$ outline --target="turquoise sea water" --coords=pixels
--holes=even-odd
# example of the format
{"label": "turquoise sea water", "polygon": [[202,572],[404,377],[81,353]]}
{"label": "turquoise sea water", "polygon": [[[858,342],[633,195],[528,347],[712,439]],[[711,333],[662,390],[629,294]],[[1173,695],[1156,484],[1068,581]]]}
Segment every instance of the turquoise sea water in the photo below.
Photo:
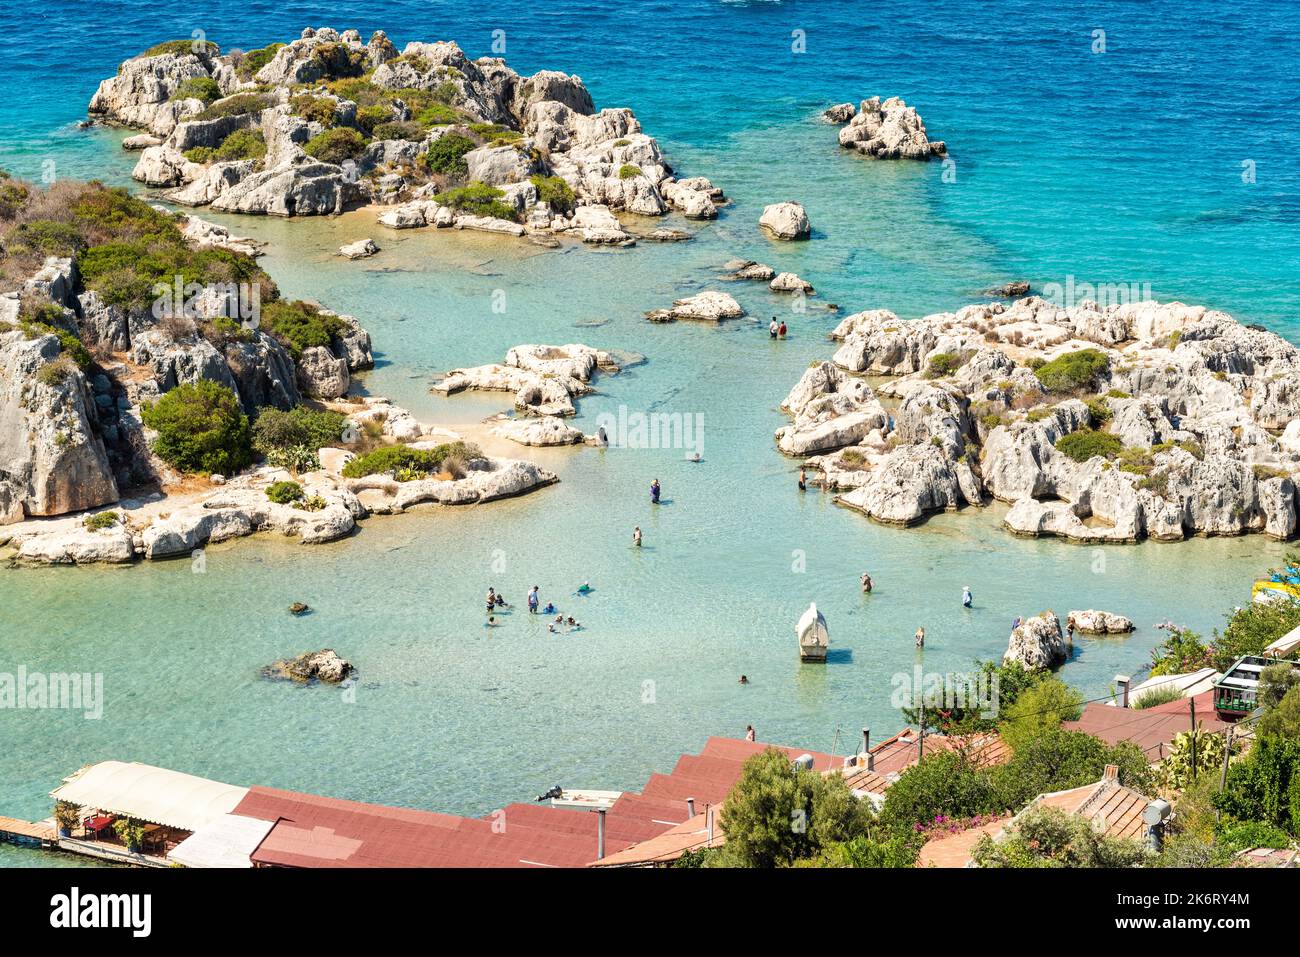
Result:
{"label": "turquoise sea water", "polygon": [[[938,516],[916,529],[882,528],[794,486],[795,465],[773,449],[779,402],[809,362],[830,355],[831,313],[796,315],[760,285],[726,286],[754,316],[785,315],[792,338],[773,345],[757,323],[649,325],[640,314],[710,284],[724,260],[741,255],[802,274],[845,313],[884,306],[907,318],[961,306],[995,281],[1149,283],[1155,298],[1205,303],[1300,340],[1294,267],[1300,256],[1296,12],[1278,3],[1244,10],[1203,3],[1066,5],[1048,13],[1037,4],[671,3],[335,3],[327,22],[314,4],[197,2],[178,8],[132,3],[20,5],[22,31],[0,34],[0,166],[36,178],[51,160],[58,175],[128,183],[133,158],[118,148],[119,131],[74,129],[97,82],[138,49],[200,28],[225,48],[290,38],[306,24],[386,30],[395,40],[456,38],[471,56],[489,53],[493,29],[506,30],[508,62],[523,73],[546,67],[581,74],[600,106],[630,105],[684,175],[709,175],[734,201],[690,243],[623,250],[554,250],[460,234],[387,233],[365,213],[335,221],[222,220],[272,244],[264,263],[288,295],[308,296],[360,317],[373,334],[381,363],[363,384],[438,422],[474,422],[502,407],[493,396],[437,398],[426,390],[441,369],[496,360],[516,342],[582,342],[647,356],[580,402],[579,427],[618,409],[704,414],[704,462],[692,465],[679,450],[527,452],[562,475],[559,486],[489,507],[371,519],[353,539],[312,549],[263,538],[210,548],[202,576],[185,561],[120,569],[0,570],[0,670],[102,671],[107,701],[101,721],[62,712],[0,712],[0,814],[45,816],[50,788],[83,763],[109,758],[146,761],[221,779],[476,815],[554,785],[634,788],[713,734],[740,734],[752,722],[761,738],[826,750],[845,747],[868,724],[877,737],[898,730],[890,677],[914,667],[951,672],[1002,652],[1013,617],[1049,608],[1105,607],[1134,617],[1140,630],[1128,639],[1086,640],[1061,675],[1092,697],[1105,694],[1115,673],[1137,673],[1166,618],[1210,630],[1284,548],[1260,538],[1095,549],[1012,538],[999,529],[1000,508]],[[828,103],[902,94],[957,160],[957,182],[943,183],[940,164],[871,164],[841,150],[818,114]],[[257,678],[258,666],[283,655],[330,645],[358,664],[363,677],[353,705],[332,689],[284,687]],[[492,583],[519,606],[532,583],[587,627],[557,638],[518,607],[492,632],[482,628],[481,594]],[[811,243],[773,245],[755,227],[762,205],[793,197],[805,203],[816,230]],[[829,619],[834,655],[825,668],[798,665],[791,626],[812,599]],[[332,250],[370,234],[385,250],[365,263],[340,263]],[[0,864],[44,863],[42,856],[0,848]],[[662,481],[666,504],[652,511],[646,486]],[[869,568],[878,590],[864,599],[855,583]],[[315,613],[294,620],[284,606],[306,600]],[[922,657],[909,637],[919,624],[928,630]],[[790,52],[794,30],[805,31],[807,53]],[[970,584],[977,607],[964,612],[958,596]],[[587,599],[570,596],[584,578],[596,587]],[[1091,52],[1097,29],[1106,30],[1106,53]],[[1254,160],[1257,182],[1242,182],[1244,160]],[[639,523],[646,547],[628,546]]]}

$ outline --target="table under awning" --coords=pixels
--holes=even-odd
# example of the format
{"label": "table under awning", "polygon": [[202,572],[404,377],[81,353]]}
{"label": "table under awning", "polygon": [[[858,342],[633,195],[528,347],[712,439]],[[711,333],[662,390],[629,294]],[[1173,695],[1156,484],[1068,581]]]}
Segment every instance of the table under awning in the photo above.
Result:
{"label": "table under awning", "polygon": [[198,831],[216,819],[234,810],[249,789],[135,762],[106,761],[83,768],[50,794],[58,800],[185,831]]}

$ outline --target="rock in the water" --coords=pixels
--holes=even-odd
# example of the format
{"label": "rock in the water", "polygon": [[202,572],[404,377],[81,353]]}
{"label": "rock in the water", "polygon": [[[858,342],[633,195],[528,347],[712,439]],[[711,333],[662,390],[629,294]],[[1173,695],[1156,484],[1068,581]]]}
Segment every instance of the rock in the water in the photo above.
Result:
{"label": "rock in the water", "polygon": [[552,416],[507,420],[493,427],[492,432],[517,443],[530,446],[553,446],[581,444],[585,439],[584,434],[579,430],[567,425],[562,419]]}
{"label": "rock in the water", "polygon": [[339,254],[346,258],[355,260],[372,256],[379,252],[379,248],[372,239],[367,238],[339,247]]}
{"label": "rock in the water", "polygon": [[1066,622],[1073,624],[1075,631],[1085,634],[1125,634],[1134,631],[1134,623],[1127,617],[1109,612],[1093,610],[1075,610],[1068,613]]}
{"label": "rock in the water", "polygon": [[1014,299],[1026,296],[1031,292],[1031,284],[1025,280],[1014,280],[999,286],[992,287],[986,290],[986,294],[995,297],[1005,299]]}
{"label": "rock in the water", "polygon": [[858,111],[839,132],[839,141],[842,146],[877,159],[909,159],[926,160],[934,156],[942,157],[946,155],[946,147],[942,141],[932,141],[928,139],[925,125],[914,108],[908,106],[902,99],[895,97],[882,102],[878,96],[862,101]]}
{"label": "rock in the water", "polygon": [[769,287],[772,291],[785,292],[802,292],[806,294],[811,294],[815,291],[812,284],[793,273],[786,272],[778,275],[770,282]]}
{"label": "rock in the water", "polygon": [[263,675],[272,678],[289,680],[301,683],[316,681],[338,684],[348,678],[355,670],[351,663],[341,657],[333,649],[325,649],[315,652],[305,653],[294,658],[279,660],[263,669]]}
{"label": "rock in the water", "polygon": [[766,206],[759,220],[760,226],[776,239],[791,240],[808,239],[811,229],[809,219],[802,205],[796,202],[782,202]]}
{"label": "rock in the water", "polygon": [[823,111],[823,118],[827,121],[832,123],[841,124],[846,123],[853,119],[857,111],[855,105],[851,102],[847,102],[835,105]]}
{"label": "rock in the water", "polygon": [[745,316],[744,311],[731,295],[715,291],[706,291],[686,298],[675,300],[671,308],[652,311],[646,314],[646,318],[656,322],[669,322],[677,320],[690,320],[717,321]]}
{"label": "rock in the water", "polygon": [[300,602],[294,602],[289,607],[289,612],[296,616],[301,616],[310,610],[307,604]]}
{"label": "rock in the water", "polygon": [[1068,660],[1071,648],[1067,638],[1063,635],[1059,620],[1050,610],[1039,615],[1025,619],[1011,634],[1008,649],[1003,658],[1004,663],[1018,662],[1028,670],[1033,671],[1056,667]]}

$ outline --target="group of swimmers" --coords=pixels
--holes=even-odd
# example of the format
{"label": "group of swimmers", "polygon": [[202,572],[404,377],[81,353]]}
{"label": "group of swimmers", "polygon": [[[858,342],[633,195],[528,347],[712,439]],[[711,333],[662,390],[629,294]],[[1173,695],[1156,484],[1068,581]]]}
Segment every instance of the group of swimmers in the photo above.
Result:
{"label": "group of swimmers", "polygon": [[[548,601],[543,609],[540,605],[540,586],[535,585],[528,591],[527,606],[530,614],[556,615],[555,620],[548,625],[548,632],[558,633],[558,626],[567,626],[569,632],[581,629],[582,625],[571,616],[567,617],[559,613],[553,602]],[[489,587],[486,598],[487,614],[487,627],[496,627],[498,623],[496,617],[497,610],[511,607],[502,594],[496,592],[494,587]],[[587,595],[593,590],[588,580],[583,582],[576,590],[575,595]]]}

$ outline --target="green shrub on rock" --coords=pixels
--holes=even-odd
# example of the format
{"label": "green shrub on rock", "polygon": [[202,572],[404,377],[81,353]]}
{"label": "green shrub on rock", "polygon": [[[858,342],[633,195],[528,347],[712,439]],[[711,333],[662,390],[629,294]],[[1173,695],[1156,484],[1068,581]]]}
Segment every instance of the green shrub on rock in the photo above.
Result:
{"label": "green shrub on rock", "polygon": [[518,218],[518,212],[514,207],[500,201],[505,195],[502,190],[487,185],[481,182],[475,181],[465,186],[453,188],[437,194],[433,199],[440,204],[475,216],[485,216],[513,221]]}
{"label": "green shrub on rock", "polygon": [[343,477],[358,478],[378,474],[392,474],[399,481],[409,481],[426,477],[441,471],[447,471],[455,476],[458,470],[463,473],[465,463],[481,454],[475,446],[462,442],[440,444],[432,450],[416,449],[404,444],[385,446],[351,460],[343,469]]}
{"label": "green shrub on rock", "polygon": [[275,104],[273,99],[267,95],[255,93],[239,93],[218,101],[210,105],[191,119],[198,120],[208,120],[251,113],[259,112]]}
{"label": "green shrub on rock", "polygon": [[177,39],[156,44],[137,56],[142,58],[169,54],[176,55],[193,54],[199,56],[217,56],[220,52],[219,46],[215,43],[210,41],[193,39]]}
{"label": "green shrub on rock", "polygon": [[356,130],[346,127],[337,127],[326,130],[310,139],[303,147],[305,153],[323,162],[341,165],[345,160],[357,158],[364,152],[367,144],[365,137]]}
{"label": "green shrub on rock", "polygon": [[187,79],[177,86],[171,97],[172,100],[180,100],[192,98],[202,101],[205,105],[210,104],[222,96],[219,84],[211,78],[206,76]]}
{"label": "green shrub on rock", "polygon": [[188,472],[232,474],[247,466],[252,460],[251,434],[248,420],[241,410],[238,398],[231,388],[209,380],[177,386],[155,402],[143,404],[142,411],[143,424],[159,433],[152,448],[157,455],[175,468]]}
{"label": "green shrub on rock", "polygon": [[468,170],[463,156],[477,147],[477,143],[468,137],[458,133],[448,132],[433,142],[425,153],[421,154],[420,162],[428,171],[457,178],[466,177]]}
{"label": "green shrub on rock", "polygon": [[253,159],[260,159],[266,155],[267,147],[262,131],[255,129],[233,131],[213,153],[212,160],[218,162],[226,162]]}
{"label": "green shrub on rock", "polygon": [[335,338],[346,329],[346,325],[338,316],[323,312],[317,307],[305,302],[278,300],[261,305],[261,328],[279,340],[297,360],[305,349],[316,347],[329,347]]}
{"label": "green shrub on rock", "polygon": [[105,530],[113,527],[118,524],[119,520],[118,513],[111,511],[105,511],[86,516],[83,520],[83,524],[86,529],[92,531],[96,531]]}
{"label": "green shrub on rock", "polygon": [[1090,388],[1109,367],[1109,360],[1105,353],[1095,349],[1089,348],[1066,353],[1033,369],[1045,391],[1061,393]]}
{"label": "green shrub on rock", "polygon": [[1055,444],[1055,448],[1075,461],[1083,463],[1097,455],[1108,459],[1120,453],[1123,448],[1123,444],[1119,437],[1109,433],[1084,428],[1061,437]]}
{"label": "green shrub on rock", "polygon": [[618,174],[620,179],[624,180],[634,178],[642,175],[642,171],[640,167],[633,164],[625,164],[620,169]]}
{"label": "green shrub on rock", "polygon": [[252,79],[255,73],[272,60],[276,54],[286,44],[279,42],[275,42],[265,47],[251,50],[244,53],[239,60],[236,70],[238,76],[244,80]]}
{"label": "green shrub on rock", "polygon": [[546,176],[539,174],[531,177],[531,181],[537,190],[540,201],[545,203],[555,212],[566,213],[573,209],[575,198],[573,190],[563,178],[556,176]]}
{"label": "green shrub on rock", "polygon": [[304,492],[302,488],[297,482],[289,481],[277,481],[266,488],[267,498],[275,504],[289,504],[297,502],[304,498]]}

